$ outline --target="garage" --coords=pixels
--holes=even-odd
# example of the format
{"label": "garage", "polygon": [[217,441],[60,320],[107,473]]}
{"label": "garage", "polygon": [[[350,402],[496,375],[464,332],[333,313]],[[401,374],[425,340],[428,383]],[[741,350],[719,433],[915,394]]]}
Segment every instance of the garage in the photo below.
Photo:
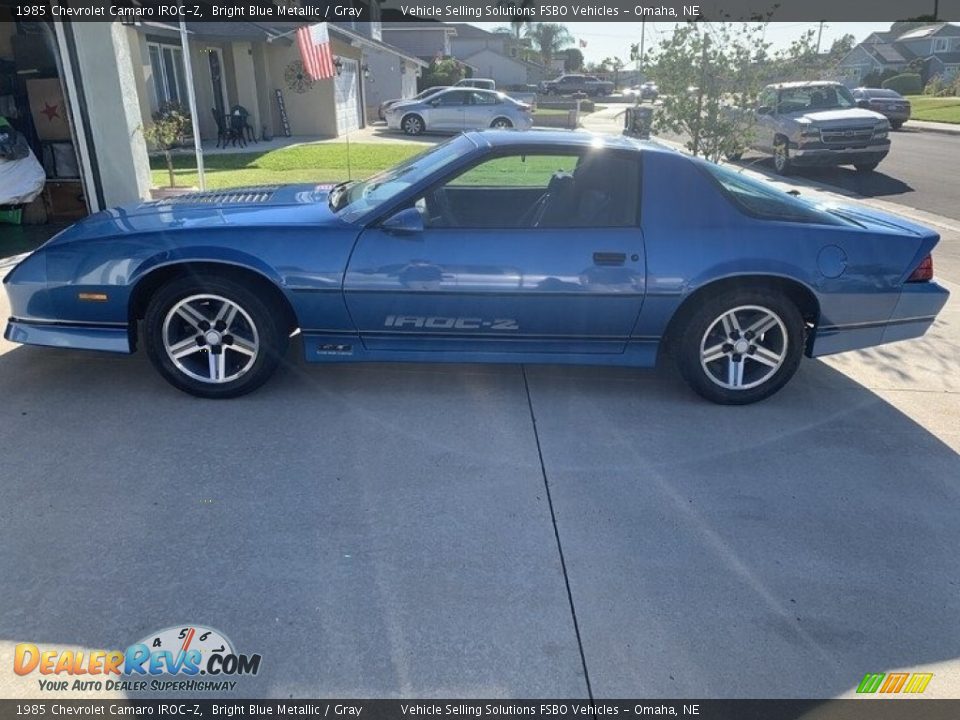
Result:
{"label": "garage", "polygon": [[337,126],[339,133],[355,131],[361,128],[361,100],[359,64],[357,60],[344,57],[340,58],[341,66],[335,79],[335,98],[337,114]]}
{"label": "garage", "polygon": [[[0,9],[0,35],[0,121],[9,142],[12,136],[19,145],[19,151],[10,152],[10,144],[0,160],[4,181],[0,190],[0,223],[21,228],[48,224],[55,225],[70,222],[86,215],[89,209],[82,177],[82,167],[77,149],[78,135],[63,79],[64,72],[59,60],[58,41],[53,27],[49,23],[13,21],[8,7]],[[33,231],[22,229],[8,235],[28,235]]]}

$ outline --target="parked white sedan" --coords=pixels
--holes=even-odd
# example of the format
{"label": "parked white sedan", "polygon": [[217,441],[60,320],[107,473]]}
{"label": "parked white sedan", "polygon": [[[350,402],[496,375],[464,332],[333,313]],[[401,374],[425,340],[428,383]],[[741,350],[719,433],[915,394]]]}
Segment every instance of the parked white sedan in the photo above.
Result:
{"label": "parked white sedan", "polygon": [[385,114],[388,127],[395,130],[400,130],[409,135],[419,135],[425,132],[458,132],[469,130],[492,128],[502,129],[513,128],[524,130],[530,129],[533,123],[531,106],[515,100],[500,92],[469,88],[452,88],[422,100],[414,100],[398,103],[387,109]]}

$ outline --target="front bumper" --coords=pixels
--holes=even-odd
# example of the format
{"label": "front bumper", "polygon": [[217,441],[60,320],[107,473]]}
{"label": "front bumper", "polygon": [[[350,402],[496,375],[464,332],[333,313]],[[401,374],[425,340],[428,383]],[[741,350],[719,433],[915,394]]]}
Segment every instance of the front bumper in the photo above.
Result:
{"label": "front bumper", "polygon": [[110,352],[129,354],[134,351],[129,330],[126,326],[69,325],[65,324],[31,322],[10,318],[4,334],[5,339],[12,342],[23,344],[74,349],[96,350]]}
{"label": "front bumper", "polygon": [[934,282],[908,283],[904,285],[899,298],[890,317],[884,322],[817,327],[809,353],[813,357],[860,349],[882,344],[921,337],[926,333],[949,298],[949,291]]}
{"label": "front bumper", "polygon": [[879,141],[872,141],[869,145],[848,147],[828,147],[821,143],[806,144],[792,147],[790,156],[791,162],[799,166],[828,166],[878,163],[884,159],[890,150],[890,140]]}

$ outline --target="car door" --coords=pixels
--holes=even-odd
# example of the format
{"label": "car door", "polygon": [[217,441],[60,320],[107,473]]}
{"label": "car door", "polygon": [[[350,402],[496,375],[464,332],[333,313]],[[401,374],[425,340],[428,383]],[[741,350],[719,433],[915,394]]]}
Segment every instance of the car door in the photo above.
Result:
{"label": "car door", "polygon": [[[751,146],[756,149],[772,153],[776,131],[777,117],[778,92],[774,89],[768,88],[761,93],[758,105],[758,110],[755,114],[755,124],[752,130],[752,139]],[[761,108],[766,111],[760,112]]]}
{"label": "car door", "polygon": [[501,108],[497,96],[492,93],[472,91],[469,96],[469,103],[465,108],[463,129],[488,129]]}
{"label": "car door", "polygon": [[471,91],[467,89],[457,89],[440,93],[435,97],[428,101],[429,109],[427,113],[426,123],[429,130],[447,131],[461,131],[464,126],[464,115],[470,96]]}
{"label": "car door", "polygon": [[645,270],[643,240],[638,218],[640,171],[637,153],[594,152],[584,157],[568,152],[543,154],[543,150],[512,148],[510,153],[491,157],[428,189],[405,209],[418,208],[425,226],[416,232],[394,232],[378,224],[365,229],[359,237],[344,277],[345,301],[367,350],[464,353],[622,353],[644,300]]}

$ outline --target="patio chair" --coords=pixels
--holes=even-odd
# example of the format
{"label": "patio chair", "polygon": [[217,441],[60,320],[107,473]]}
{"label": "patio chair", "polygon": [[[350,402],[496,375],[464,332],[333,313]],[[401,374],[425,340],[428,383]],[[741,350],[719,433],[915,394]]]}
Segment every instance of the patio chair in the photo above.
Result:
{"label": "patio chair", "polygon": [[229,141],[236,147],[238,141],[243,148],[246,144],[244,140],[242,131],[235,128],[231,118],[230,122],[215,109],[211,109],[217,126],[218,135],[216,147],[226,147]]}
{"label": "patio chair", "polygon": [[256,143],[255,132],[249,121],[250,113],[246,108],[240,105],[236,105],[231,108],[230,115],[231,125],[235,130],[239,131],[244,138]]}

